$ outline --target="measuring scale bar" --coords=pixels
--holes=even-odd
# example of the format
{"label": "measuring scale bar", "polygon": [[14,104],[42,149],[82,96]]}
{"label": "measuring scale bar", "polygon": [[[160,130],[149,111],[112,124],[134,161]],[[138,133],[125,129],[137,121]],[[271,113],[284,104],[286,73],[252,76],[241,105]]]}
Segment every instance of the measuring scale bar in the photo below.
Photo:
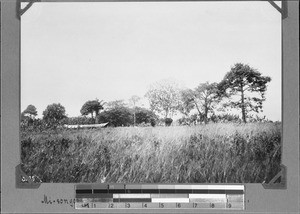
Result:
{"label": "measuring scale bar", "polygon": [[[143,189],[138,189],[138,186],[133,186],[134,188],[130,189],[131,185],[122,185],[118,184],[116,185],[98,186],[84,186],[82,185],[75,187],[76,193],[75,209],[111,209],[116,208],[129,209],[127,208],[136,209],[134,208],[143,209],[167,209],[165,208],[174,209],[235,209],[244,210],[244,185],[157,185],[142,185]],[[139,192],[137,193],[131,193],[133,192]]]}

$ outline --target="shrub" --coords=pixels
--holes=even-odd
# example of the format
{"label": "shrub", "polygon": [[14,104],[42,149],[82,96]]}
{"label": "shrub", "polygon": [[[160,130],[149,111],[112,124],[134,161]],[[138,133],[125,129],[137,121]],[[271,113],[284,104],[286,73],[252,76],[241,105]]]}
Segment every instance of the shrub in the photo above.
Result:
{"label": "shrub", "polygon": [[166,126],[170,126],[172,124],[173,120],[170,118],[166,118],[165,120],[165,124]]}

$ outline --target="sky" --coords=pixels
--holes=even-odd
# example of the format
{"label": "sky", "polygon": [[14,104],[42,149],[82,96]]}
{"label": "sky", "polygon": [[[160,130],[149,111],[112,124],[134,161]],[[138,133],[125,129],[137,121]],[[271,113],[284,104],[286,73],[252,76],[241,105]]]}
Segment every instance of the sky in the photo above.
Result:
{"label": "sky", "polygon": [[[88,2],[61,3],[48,2],[36,3],[21,17],[21,112],[31,103],[37,108],[39,118],[50,103],[61,103],[65,108],[68,116],[79,116],[82,105],[87,101],[97,98],[104,101],[123,100],[127,101],[132,95],[144,96],[150,85],[163,79],[172,79],[178,82],[181,86],[193,89],[201,83],[207,82],[220,82],[234,64],[240,62],[251,66],[263,74],[273,79],[268,85],[266,96],[266,100],[263,105],[263,115],[274,121],[281,120],[281,17],[279,12],[266,1],[232,2]],[[145,99],[140,103],[147,107],[147,100]]]}

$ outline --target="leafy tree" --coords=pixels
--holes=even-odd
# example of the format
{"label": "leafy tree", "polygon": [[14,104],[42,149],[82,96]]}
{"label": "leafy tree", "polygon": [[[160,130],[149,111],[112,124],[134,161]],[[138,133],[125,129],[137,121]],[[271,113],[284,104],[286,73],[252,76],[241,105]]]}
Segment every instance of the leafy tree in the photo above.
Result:
{"label": "leafy tree", "polygon": [[35,106],[33,105],[28,105],[27,108],[21,113],[25,116],[28,116],[32,118],[35,118],[33,117],[37,116],[37,111]]}
{"label": "leafy tree", "polygon": [[134,127],[136,124],[136,103],[142,98],[138,97],[140,96],[134,95],[129,99],[130,103],[132,103],[134,110],[133,108],[134,112],[133,110],[134,122]]}
{"label": "leafy tree", "polygon": [[185,117],[188,117],[190,112],[195,108],[194,97],[194,92],[190,89],[185,89],[181,91],[180,92],[180,104],[178,109],[181,113],[185,115]]}
{"label": "leafy tree", "polygon": [[213,112],[214,104],[220,101],[220,97],[218,96],[218,92],[217,83],[211,83],[205,82],[207,83],[202,83],[198,85],[199,86],[195,88],[195,90],[188,89],[181,91],[181,105],[179,109],[181,112],[187,116],[190,111],[195,108],[198,112],[200,118],[207,124],[208,120],[208,114],[209,112]]}
{"label": "leafy tree", "polygon": [[65,117],[66,119],[66,115],[65,108],[59,103],[54,103],[52,104],[47,106],[47,107],[43,113],[43,120],[51,126],[57,126]]}
{"label": "leafy tree", "polygon": [[21,113],[21,126],[27,126],[33,124],[35,119],[35,116],[37,116],[37,111],[35,106],[33,105],[28,105],[26,109]]}
{"label": "leafy tree", "polygon": [[165,80],[152,84],[145,96],[148,98],[150,105],[151,110],[155,111],[158,113],[163,113],[165,118],[167,118],[171,113],[171,115],[176,112],[177,109],[178,111],[180,97],[179,88],[176,83],[169,81]]}
{"label": "leafy tree", "polygon": [[[262,104],[265,99],[265,92],[267,88],[267,83],[271,81],[271,78],[267,76],[262,76],[262,74],[255,69],[247,65],[240,63],[236,63],[231,69],[225,76],[223,80],[219,84],[218,86],[220,93],[231,100],[225,105],[233,108],[237,108],[241,109],[242,117],[243,122],[246,123],[247,114],[252,111],[258,112],[262,110]],[[234,96],[236,99],[234,100]]]}
{"label": "leafy tree", "polygon": [[158,116],[152,111],[147,109],[138,107],[138,109],[137,107],[135,111],[136,113],[136,122],[137,124],[146,123],[146,124],[149,123],[153,126],[157,125],[156,124],[157,119],[158,121]]}
{"label": "leafy tree", "polygon": [[206,125],[208,121],[208,114],[209,112],[213,112],[214,104],[218,102],[219,102],[220,98],[218,95],[218,92],[217,83],[211,83],[205,82],[207,83],[202,83],[198,85],[198,86],[195,90],[195,97],[194,101],[198,111],[199,113],[199,105],[200,105],[203,112],[202,115],[200,112],[199,117],[203,116],[203,118]]}
{"label": "leafy tree", "polygon": [[103,106],[104,105],[103,100],[100,101],[97,99],[89,101],[85,102],[81,109],[80,112],[83,116],[85,116],[89,114],[91,114],[91,117],[94,118],[94,112],[95,114],[95,119],[96,117],[95,123],[98,123],[97,119],[100,111],[104,109]]}
{"label": "leafy tree", "polygon": [[109,122],[109,125],[117,127],[118,126],[128,126],[132,125],[132,116],[133,118],[132,112],[128,107],[122,106],[117,106],[119,107],[111,108],[100,113],[98,117],[99,117],[99,121],[103,123]]}

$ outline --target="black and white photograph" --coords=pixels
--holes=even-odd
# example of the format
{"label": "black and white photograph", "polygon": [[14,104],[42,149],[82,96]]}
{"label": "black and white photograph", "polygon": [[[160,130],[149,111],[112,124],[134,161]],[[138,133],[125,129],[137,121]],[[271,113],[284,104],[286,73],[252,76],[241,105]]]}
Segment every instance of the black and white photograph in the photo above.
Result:
{"label": "black and white photograph", "polygon": [[266,1],[240,1],[180,2],[36,2],[21,18],[21,80],[20,153],[22,170],[36,182],[49,183],[201,183],[267,183],[280,171],[282,143],[282,52],[281,15]]}

